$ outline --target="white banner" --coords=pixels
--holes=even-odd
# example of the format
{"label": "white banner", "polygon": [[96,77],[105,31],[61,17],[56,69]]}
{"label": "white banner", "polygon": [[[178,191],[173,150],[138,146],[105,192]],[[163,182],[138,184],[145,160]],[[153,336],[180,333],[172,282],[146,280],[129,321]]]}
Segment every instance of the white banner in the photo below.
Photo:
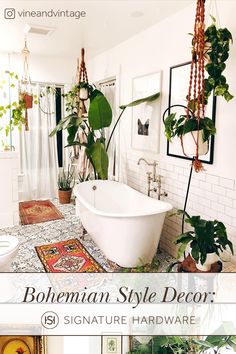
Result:
{"label": "white banner", "polygon": [[118,332],[124,335],[188,335],[235,334],[236,322],[236,275],[232,273],[207,274],[173,273],[147,273],[143,274],[117,273],[86,273],[80,274],[40,273],[6,273],[0,275],[1,290],[0,295],[0,333],[10,335],[14,334],[53,335],[102,335],[103,333]]}

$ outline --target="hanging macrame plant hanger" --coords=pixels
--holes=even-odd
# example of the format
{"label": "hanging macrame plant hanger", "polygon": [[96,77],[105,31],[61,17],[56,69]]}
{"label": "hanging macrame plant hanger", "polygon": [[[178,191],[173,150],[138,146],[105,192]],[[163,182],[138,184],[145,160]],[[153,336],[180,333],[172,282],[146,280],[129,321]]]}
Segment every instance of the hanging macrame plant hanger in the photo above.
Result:
{"label": "hanging macrame plant hanger", "polygon": [[87,116],[87,112],[85,104],[85,101],[89,98],[89,94],[88,87],[89,86],[88,82],[88,78],[86,66],[84,56],[85,58],[85,51],[83,47],[81,50],[81,60],[79,65],[79,61],[78,59],[77,74],[77,80],[79,87],[79,95],[78,99],[80,104],[80,108],[82,116],[86,118]]}
{"label": "hanging macrame plant hanger", "polygon": [[[197,131],[192,131],[188,134],[191,134],[196,150],[193,163],[196,173],[204,169],[200,160],[199,159],[199,146],[201,137],[200,124],[201,119],[204,119],[205,115],[205,97],[204,93],[205,89],[204,84],[204,59],[205,37],[205,0],[197,0],[197,4],[194,28],[192,55],[188,93],[187,97],[187,101],[186,124],[187,120],[192,119],[197,119]],[[185,137],[181,136],[181,143],[184,155],[187,156],[185,152],[184,142],[184,138]]]}
{"label": "hanging macrame plant hanger", "polygon": [[27,42],[25,39],[25,45],[22,51],[23,59],[23,74],[22,79],[20,83],[20,90],[19,97],[20,95],[20,100],[24,101],[25,107],[25,130],[27,131],[29,130],[28,117],[28,112],[27,110],[32,108],[33,106],[33,101],[32,88],[30,76],[29,71],[29,58],[30,52],[27,46]]}
{"label": "hanging macrame plant hanger", "polygon": [[[88,88],[89,87],[87,71],[85,61],[85,51],[83,47],[81,50],[81,60],[77,59],[77,71],[76,80],[79,88],[77,100],[78,104],[78,108],[79,116],[83,118],[86,121],[88,117],[85,102],[89,97],[89,93]],[[85,148],[81,146],[73,146],[74,157],[77,161],[78,178],[83,180],[87,176],[90,174],[91,165],[87,157],[85,152]],[[87,141],[86,133],[82,130],[80,130],[77,135],[78,140],[82,143]]]}

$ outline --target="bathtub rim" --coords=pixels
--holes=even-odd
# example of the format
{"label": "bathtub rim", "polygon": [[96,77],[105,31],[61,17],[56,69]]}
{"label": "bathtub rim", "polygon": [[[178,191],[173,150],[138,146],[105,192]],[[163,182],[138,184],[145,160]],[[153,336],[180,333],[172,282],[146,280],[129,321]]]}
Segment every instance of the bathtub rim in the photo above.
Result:
{"label": "bathtub rim", "polygon": [[[114,184],[118,183],[126,188],[131,190],[138,195],[143,195],[141,196],[148,199],[151,198],[157,205],[160,204],[159,209],[155,211],[131,213],[122,214],[120,213],[111,213],[99,210],[86,201],[86,199],[78,193],[79,185],[84,184],[103,183],[107,181],[102,180],[95,180],[93,181],[88,181],[77,184],[74,192],[77,200],[81,203],[89,210],[95,214],[101,216],[108,217],[113,218],[111,217],[118,218],[130,218],[151,216],[166,213],[172,210],[173,206],[169,203],[164,201],[160,201],[154,198],[149,197],[146,195],[123,183],[109,180],[107,182],[111,184],[116,183]],[[162,203],[163,207],[161,209],[160,206]]]}

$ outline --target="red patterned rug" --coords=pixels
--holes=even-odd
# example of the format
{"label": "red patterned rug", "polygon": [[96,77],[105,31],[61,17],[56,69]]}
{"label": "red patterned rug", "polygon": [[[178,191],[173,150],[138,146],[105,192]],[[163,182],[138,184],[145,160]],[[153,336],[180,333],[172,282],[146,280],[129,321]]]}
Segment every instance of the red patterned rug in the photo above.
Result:
{"label": "red patterned rug", "polygon": [[39,257],[44,267],[47,272],[82,272],[106,272],[93,258],[87,251],[81,243],[76,239],[72,239],[70,240],[64,241],[52,244],[39,246],[35,247]]}
{"label": "red patterned rug", "polygon": [[47,200],[41,201],[32,200],[34,201],[19,202],[19,210],[21,222],[22,225],[34,224],[44,222],[61,219],[65,218],[64,217],[51,201]]}

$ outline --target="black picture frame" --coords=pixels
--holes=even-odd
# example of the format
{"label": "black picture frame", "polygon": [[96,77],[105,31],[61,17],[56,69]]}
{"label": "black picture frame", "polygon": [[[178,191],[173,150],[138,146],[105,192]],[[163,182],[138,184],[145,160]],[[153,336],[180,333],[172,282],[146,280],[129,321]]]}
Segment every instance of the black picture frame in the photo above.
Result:
{"label": "black picture frame", "polygon": [[[176,102],[174,103],[172,99],[173,75],[173,70],[178,69],[176,68],[181,68],[184,66],[189,66],[189,68],[188,72],[190,73],[190,68],[191,62],[189,61],[190,62],[186,62],[176,65],[170,67],[169,86],[169,94],[168,107],[172,106],[170,105],[177,104]],[[203,163],[212,165],[214,162],[214,152],[215,138],[213,135],[210,139],[209,144],[209,152],[208,154],[209,158],[207,159],[198,159]],[[171,152],[171,144],[168,140],[167,143],[167,156],[169,156],[191,161],[193,159],[190,157]],[[211,114],[211,118],[215,125],[216,119],[216,104],[217,100],[215,95],[212,94],[212,101]],[[170,108],[169,108],[168,113],[169,114],[174,111]],[[180,101],[179,103],[182,104]],[[187,96],[187,91],[186,94]],[[184,101],[184,96],[183,99]]]}

